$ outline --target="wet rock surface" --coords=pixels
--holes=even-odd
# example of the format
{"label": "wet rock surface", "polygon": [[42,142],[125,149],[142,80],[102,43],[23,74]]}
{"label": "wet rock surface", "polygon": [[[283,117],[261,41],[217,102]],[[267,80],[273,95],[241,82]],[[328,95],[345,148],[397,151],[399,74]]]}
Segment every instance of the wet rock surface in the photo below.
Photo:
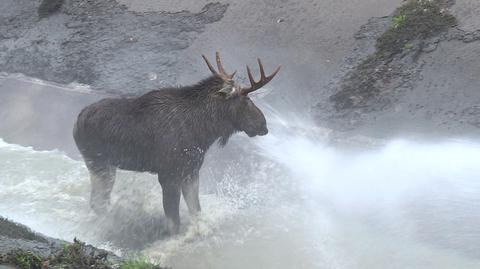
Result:
{"label": "wet rock surface", "polygon": [[[423,38],[415,33],[411,37],[403,35],[398,38],[399,45],[394,53],[384,53],[380,43],[387,33],[396,27],[400,14],[395,13],[388,17],[372,18],[367,24],[363,25],[355,36],[359,45],[345,62],[342,76],[328,85],[324,96],[317,106],[317,119],[333,129],[365,135],[384,137],[403,135],[424,136],[463,136],[478,137],[480,133],[478,126],[478,103],[480,103],[480,95],[478,90],[480,83],[472,78],[479,73],[480,60],[478,56],[478,30],[470,31],[463,29],[462,18],[457,16],[458,22],[431,32]],[[438,5],[436,14],[442,18],[452,7],[452,1],[429,1]],[[413,24],[409,29],[416,30]],[[387,49],[396,47],[392,44]],[[409,1],[414,3],[419,1]]]}
{"label": "wet rock surface", "polygon": [[112,0],[96,1],[68,0],[62,5],[56,0],[46,0],[42,2],[26,0],[7,0],[0,2],[0,72],[20,73],[50,81],[67,84],[74,82],[91,85],[94,89],[120,93],[134,93],[143,92],[162,86],[176,84],[175,67],[178,53],[189,46],[200,32],[204,31],[206,25],[220,20],[229,5],[217,3],[208,3],[197,14],[186,11],[172,13],[164,12],[134,12]]}
{"label": "wet rock surface", "polygon": [[[0,268],[41,269],[39,268],[54,269],[60,268],[65,269],[69,268],[76,269],[90,268],[105,269],[118,268],[124,265],[128,268],[145,268],[160,269],[162,268],[147,261],[135,258],[124,259],[117,256],[111,252],[94,247],[74,238],[73,242],[69,242],[52,238],[33,232],[27,227],[4,218],[0,217]],[[127,264],[136,264],[138,267],[128,267]],[[138,264],[144,265],[139,267]]]}
{"label": "wet rock surface", "polygon": [[64,0],[43,0],[40,5],[38,9],[38,15],[40,19],[47,17],[56,13],[60,10],[64,2]]}
{"label": "wet rock surface", "polygon": [[[75,239],[73,244],[68,242],[47,237],[32,231],[25,226],[0,217],[0,251],[0,264],[10,264],[18,266],[20,268],[56,268],[52,264],[63,264],[65,268],[70,268],[75,262],[79,264],[84,261],[88,261],[92,264],[101,264],[96,262],[96,260],[108,261],[113,264],[119,264],[122,260],[110,252],[95,248],[91,245],[87,245]],[[67,254],[77,259],[75,261],[66,259]],[[73,254],[79,254],[76,258]],[[52,267],[46,266],[51,263]],[[81,269],[87,267],[77,267]],[[100,268],[108,268],[106,267],[97,267]]]}

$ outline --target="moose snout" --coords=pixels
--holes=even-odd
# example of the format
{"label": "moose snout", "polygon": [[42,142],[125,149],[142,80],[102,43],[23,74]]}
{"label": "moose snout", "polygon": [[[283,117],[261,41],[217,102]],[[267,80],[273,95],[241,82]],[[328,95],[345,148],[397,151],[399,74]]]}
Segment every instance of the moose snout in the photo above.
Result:
{"label": "moose snout", "polygon": [[257,128],[254,133],[255,134],[250,137],[255,136],[263,136],[268,134],[268,128],[266,126],[262,126],[262,127]]}
{"label": "moose snout", "polygon": [[268,134],[268,130],[265,126],[265,128],[262,128],[258,134],[259,136],[263,136]]}
{"label": "moose snout", "polygon": [[268,134],[268,129],[265,127],[261,128],[260,128],[252,130],[251,131],[245,130],[245,133],[250,137],[260,136],[264,136],[264,135]]}

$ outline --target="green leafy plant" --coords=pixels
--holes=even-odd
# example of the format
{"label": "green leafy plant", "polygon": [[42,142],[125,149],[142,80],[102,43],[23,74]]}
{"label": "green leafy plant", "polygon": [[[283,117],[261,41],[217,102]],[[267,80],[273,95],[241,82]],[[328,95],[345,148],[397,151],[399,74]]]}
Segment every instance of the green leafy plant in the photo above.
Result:
{"label": "green leafy plant", "polygon": [[161,267],[151,262],[150,262],[148,258],[139,256],[139,257],[132,258],[125,261],[120,265],[120,269],[161,269]]}
{"label": "green leafy plant", "polygon": [[396,28],[400,27],[405,23],[406,19],[406,15],[396,15],[398,16],[394,16],[392,20],[393,24],[393,27]]}

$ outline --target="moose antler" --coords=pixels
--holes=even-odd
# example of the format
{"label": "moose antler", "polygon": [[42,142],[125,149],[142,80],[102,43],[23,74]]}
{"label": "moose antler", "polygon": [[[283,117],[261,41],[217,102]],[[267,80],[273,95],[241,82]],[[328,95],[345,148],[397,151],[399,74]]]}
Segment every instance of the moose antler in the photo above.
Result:
{"label": "moose antler", "polygon": [[247,72],[248,76],[251,86],[248,88],[242,88],[241,92],[244,96],[251,92],[258,90],[272,80],[279,71],[281,67],[280,65],[271,75],[267,76],[265,74],[264,68],[262,63],[260,59],[257,59],[259,66],[260,73],[261,77],[259,81],[255,82],[254,78],[248,65],[247,66]]}
{"label": "moose antler", "polygon": [[211,65],[206,56],[202,54],[202,56],[206,63],[209,69],[213,74],[217,74],[221,76],[223,79],[228,80],[232,80],[237,71],[233,72],[231,75],[227,74],[222,64],[220,59],[220,55],[218,51],[216,53],[216,61],[218,69],[218,72],[216,71],[212,65]]}

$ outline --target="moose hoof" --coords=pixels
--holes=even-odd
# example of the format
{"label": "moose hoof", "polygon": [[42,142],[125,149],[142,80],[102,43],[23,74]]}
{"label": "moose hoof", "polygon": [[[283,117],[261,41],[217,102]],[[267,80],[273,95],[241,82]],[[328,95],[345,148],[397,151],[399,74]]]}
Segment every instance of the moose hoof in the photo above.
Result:
{"label": "moose hoof", "polygon": [[177,223],[174,221],[170,219],[167,219],[166,224],[167,232],[169,236],[175,235],[179,233],[179,223]]}
{"label": "moose hoof", "polygon": [[91,209],[96,213],[94,214],[100,215],[104,215],[110,211],[110,207],[109,203],[90,203]]}

